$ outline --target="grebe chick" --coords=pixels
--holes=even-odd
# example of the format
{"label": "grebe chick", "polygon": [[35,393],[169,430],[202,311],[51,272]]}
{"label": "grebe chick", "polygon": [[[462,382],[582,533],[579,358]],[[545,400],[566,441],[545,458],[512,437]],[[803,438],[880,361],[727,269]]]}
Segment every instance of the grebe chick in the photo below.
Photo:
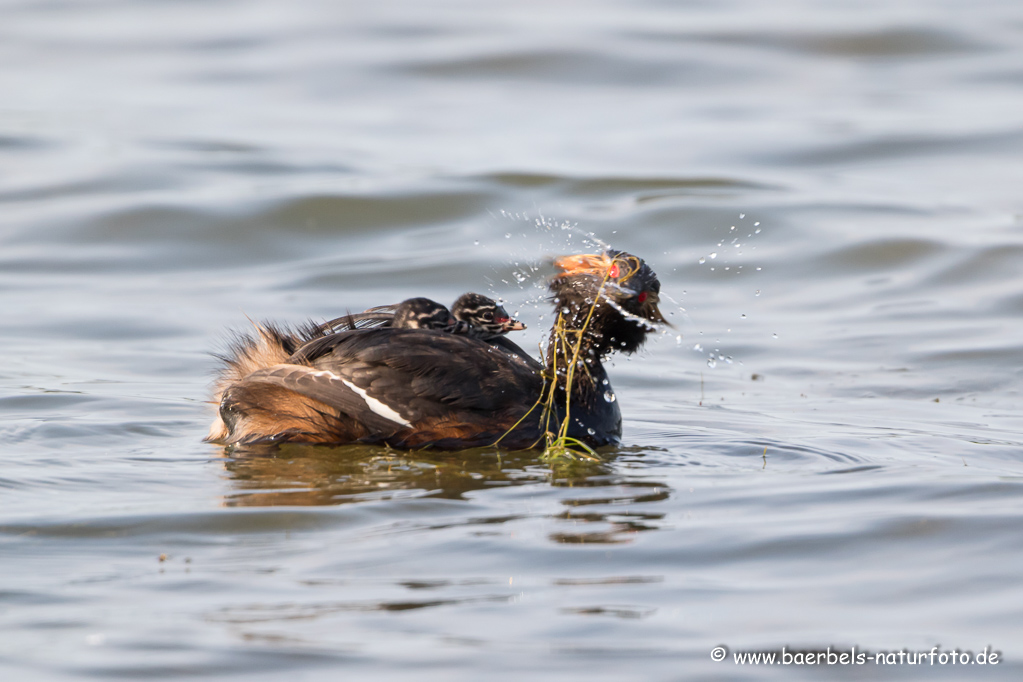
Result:
{"label": "grebe chick", "polygon": [[393,316],[390,323],[392,327],[408,329],[428,329],[450,331],[456,327],[457,321],[447,307],[428,298],[418,297],[405,300],[395,307]]}
{"label": "grebe chick", "polygon": [[458,334],[467,334],[486,341],[490,341],[507,333],[526,329],[526,325],[512,318],[502,306],[492,299],[472,292],[461,295],[455,302],[450,312],[441,304],[426,298],[412,298],[395,305],[372,308],[360,313],[351,314],[333,319],[318,326],[321,335],[365,328],[382,327],[443,330]]}
{"label": "grebe chick", "polygon": [[467,332],[486,342],[501,336],[511,331],[517,331],[526,329],[526,325],[510,316],[502,305],[498,304],[495,300],[480,294],[469,292],[459,297],[452,306],[452,315],[461,323],[468,326]]}

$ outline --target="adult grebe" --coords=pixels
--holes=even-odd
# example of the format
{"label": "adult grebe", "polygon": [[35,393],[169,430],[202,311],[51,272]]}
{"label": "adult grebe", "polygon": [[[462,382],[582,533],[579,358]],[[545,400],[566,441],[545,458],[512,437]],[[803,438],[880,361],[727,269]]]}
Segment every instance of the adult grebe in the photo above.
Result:
{"label": "adult grebe", "polygon": [[457,449],[496,444],[512,449],[538,446],[546,433],[567,420],[567,435],[593,447],[617,442],[621,434],[621,415],[601,360],[614,351],[630,353],[638,349],[655,323],[665,322],[657,306],[660,284],[654,272],[640,258],[617,250],[598,255],[569,256],[554,261],[559,271],[549,284],[557,314],[543,365],[519,352],[503,350],[475,337],[437,330],[384,327],[348,330],[313,338],[297,348],[293,342],[280,343],[287,335],[270,325],[259,330],[259,337],[238,343],[226,361],[214,391],[221,409],[206,440],[222,443],[292,442],[321,443],[379,443],[401,448],[431,447]]}

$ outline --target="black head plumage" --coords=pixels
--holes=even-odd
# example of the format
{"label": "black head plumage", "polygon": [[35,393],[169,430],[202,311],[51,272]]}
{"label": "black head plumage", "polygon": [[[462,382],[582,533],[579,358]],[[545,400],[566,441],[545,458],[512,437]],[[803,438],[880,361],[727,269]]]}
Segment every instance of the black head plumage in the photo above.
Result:
{"label": "black head plumage", "polygon": [[559,273],[550,281],[549,288],[568,329],[584,329],[587,348],[602,357],[613,351],[633,353],[645,342],[647,334],[665,321],[658,307],[660,284],[656,274],[642,259],[623,251],[609,250],[603,253],[563,257],[554,261]]}

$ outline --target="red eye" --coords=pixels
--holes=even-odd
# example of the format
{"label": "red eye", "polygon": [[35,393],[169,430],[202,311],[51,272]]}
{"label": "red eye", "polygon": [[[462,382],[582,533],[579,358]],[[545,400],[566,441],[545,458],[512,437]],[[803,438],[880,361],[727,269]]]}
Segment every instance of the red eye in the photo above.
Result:
{"label": "red eye", "polygon": [[617,264],[613,264],[609,271],[609,276],[612,278],[617,278],[619,275],[619,268]]}
{"label": "red eye", "polygon": [[648,294],[644,291],[639,294],[637,298],[638,302],[642,303],[646,301]]}

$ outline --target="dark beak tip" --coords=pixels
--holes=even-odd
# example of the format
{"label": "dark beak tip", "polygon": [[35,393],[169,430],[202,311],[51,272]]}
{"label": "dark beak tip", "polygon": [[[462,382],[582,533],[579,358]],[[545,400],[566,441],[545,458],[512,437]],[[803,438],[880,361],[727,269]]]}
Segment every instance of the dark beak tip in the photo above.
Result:
{"label": "dark beak tip", "polygon": [[641,315],[652,322],[665,325],[671,328],[676,328],[669,322],[668,322],[661,312],[656,302],[645,306],[641,311]]}

